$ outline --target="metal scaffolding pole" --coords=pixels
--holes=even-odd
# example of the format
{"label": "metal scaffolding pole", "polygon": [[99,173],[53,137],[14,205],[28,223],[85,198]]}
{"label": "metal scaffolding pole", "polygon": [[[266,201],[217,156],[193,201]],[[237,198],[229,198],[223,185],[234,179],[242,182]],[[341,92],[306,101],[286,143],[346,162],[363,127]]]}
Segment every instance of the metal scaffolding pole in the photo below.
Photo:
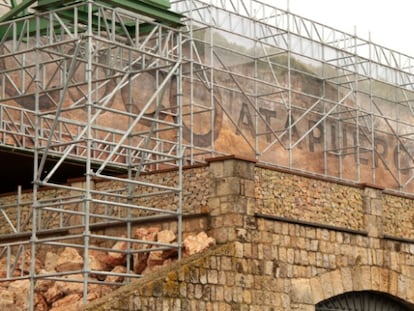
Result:
{"label": "metal scaffolding pole", "polygon": [[[146,16],[142,13],[150,7],[146,4],[114,1],[76,1],[55,7],[53,1],[46,7],[41,0],[34,9],[28,2],[24,9],[35,12],[24,17],[4,18],[0,28],[2,33],[1,78],[2,139],[13,138],[19,149],[34,151],[33,190],[30,202],[21,202],[19,196],[16,205],[1,205],[2,214],[9,220],[11,238],[21,236],[20,242],[2,243],[0,247],[9,264],[5,280],[30,279],[30,310],[34,309],[36,282],[43,279],[83,283],[83,303],[87,302],[89,284],[118,285],[124,284],[92,280],[91,275],[101,274],[101,278],[113,274],[109,271],[94,271],[89,262],[90,250],[109,252],[114,243],[120,241],[127,244],[126,250],[119,250],[129,259],[138,254],[140,245],[144,243],[153,246],[149,251],[174,250],[181,256],[182,232],[182,172],[183,168],[182,125],[182,41],[179,27],[179,15],[170,11],[159,11],[157,16]],[[139,240],[133,233],[132,222],[141,219],[160,219],[172,215],[177,238],[176,242],[164,243]],[[36,262],[49,249],[60,251],[66,248],[76,248],[83,258],[83,265],[71,271],[39,271]],[[57,178],[68,161],[74,161],[83,167],[83,181],[61,183]],[[135,81],[143,81],[147,77],[155,77],[154,93],[137,98],[137,89],[131,87]],[[124,230],[125,234],[115,237],[97,233],[97,227],[108,224],[116,225]],[[177,173],[177,179],[167,181],[149,177],[164,169],[174,169]],[[15,270],[26,254],[26,250],[30,250],[30,271],[16,275]],[[116,274],[125,277],[125,283],[139,276],[128,262],[126,272]],[[31,204],[31,214],[23,221],[20,210]],[[24,7],[18,4],[6,17],[18,14]],[[104,188],[96,189],[95,182],[98,178],[109,185]],[[167,91],[173,105],[164,106],[164,95]],[[18,210],[17,223],[8,216]],[[42,194],[45,188],[54,195],[48,198]],[[56,236],[44,234],[52,231],[64,233]],[[160,201],[165,206],[156,206]]]}

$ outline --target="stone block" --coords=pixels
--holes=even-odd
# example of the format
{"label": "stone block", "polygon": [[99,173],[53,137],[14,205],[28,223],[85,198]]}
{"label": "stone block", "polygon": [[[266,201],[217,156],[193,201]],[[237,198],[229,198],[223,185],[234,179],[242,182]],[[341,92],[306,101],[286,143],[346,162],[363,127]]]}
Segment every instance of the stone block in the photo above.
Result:
{"label": "stone block", "polygon": [[253,180],[255,175],[255,169],[254,171],[255,166],[253,162],[249,161],[242,160],[236,159],[229,159],[224,161],[223,166],[223,176],[235,176],[247,179],[249,179]]}
{"label": "stone block", "polygon": [[334,296],[334,291],[333,287],[336,286],[333,284],[329,273],[323,273],[320,278],[323,291],[323,296],[326,297],[330,297]]}
{"label": "stone block", "polygon": [[379,288],[378,290],[382,292],[387,292],[389,288],[390,284],[390,272],[388,269],[380,268],[379,272],[380,274],[379,278],[380,278]]}
{"label": "stone block", "polygon": [[371,266],[371,288],[374,290],[378,291],[380,290],[381,280],[381,270],[379,267],[375,266]]}
{"label": "stone block", "polygon": [[333,285],[333,289],[334,295],[338,295],[343,293],[344,292],[342,275],[340,270],[335,270],[331,272],[330,271],[331,280]]}
{"label": "stone block", "polygon": [[364,221],[365,227],[369,237],[378,237],[383,233],[379,230],[380,228],[380,223],[378,223],[382,220],[380,219],[376,216],[368,214],[364,215]]}
{"label": "stone block", "polygon": [[376,198],[381,197],[381,192],[380,190],[369,187],[365,187],[364,189],[363,196],[365,197],[372,198]]}
{"label": "stone block", "polygon": [[216,216],[221,214],[221,208],[220,210],[221,202],[220,198],[216,197],[210,197],[208,200],[209,211],[211,216]]}
{"label": "stone block", "polygon": [[290,294],[291,301],[295,303],[308,304],[312,304],[314,301],[311,288],[310,281],[309,279],[293,279],[292,282],[292,286]]}
{"label": "stone block", "polygon": [[239,242],[235,242],[234,245],[234,247],[235,251],[234,256],[238,258],[243,258],[244,254],[243,250],[244,248],[243,249],[243,244]]}
{"label": "stone block", "polygon": [[223,161],[215,161],[209,163],[209,171],[212,173],[213,177],[223,177],[224,175],[224,165]]}
{"label": "stone block", "polygon": [[353,270],[352,277],[354,286],[354,290],[358,291],[361,290],[365,290],[366,288],[370,288],[371,284],[371,273],[370,266],[355,266]]}
{"label": "stone block", "polygon": [[370,213],[373,215],[378,216],[382,216],[383,214],[383,201],[380,199],[372,199],[371,202],[371,209]]}
{"label": "stone block", "polygon": [[231,257],[224,256],[220,257],[220,271],[228,271],[232,270],[232,257]]}
{"label": "stone block", "polygon": [[310,279],[310,285],[312,292],[311,292],[313,300],[313,304],[316,304],[321,301],[325,300],[327,297],[324,296],[324,292],[322,287],[320,278],[319,277],[315,277]]}
{"label": "stone block", "polygon": [[347,267],[343,267],[342,269],[341,267],[342,283],[342,287],[343,285],[344,292],[348,292],[353,291],[353,285],[352,272],[351,268]]}
{"label": "stone block", "polygon": [[250,290],[243,290],[243,303],[249,305],[252,303],[252,295]]}
{"label": "stone block", "polygon": [[397,297],[398,297],[405,300],[407,299],[408,292],[414,287],[410,287],[408,286],[412,285],[409,279],[405,276],[400,274],[399,276],[398,274],[397,287]]}
{"label": "stone block", "polygon": [[414,279],[412,278],[408,278],[406,279],[406,283],[407,291],[406,300],[412,302],[414,301],[414,289],[413,291],[414,285]]}
{"label": "stone block", "polygon": [[218,284],[218,271],[216,270],[209,270],[207,273],[207,280],[209,284]]}
{"label": "stone block", "polygon": [[240,179],[236,177],[229,177],[225,178],[222,178],[217,180],[215,192],[214,194],[218,196],[235,195],[235,194],[239,195],[240,193]]}
{"label": "stone block", "polygon": [[252,180],[242,180],[241,183],[241,195],[249,197],[255,197],[255,182]]}

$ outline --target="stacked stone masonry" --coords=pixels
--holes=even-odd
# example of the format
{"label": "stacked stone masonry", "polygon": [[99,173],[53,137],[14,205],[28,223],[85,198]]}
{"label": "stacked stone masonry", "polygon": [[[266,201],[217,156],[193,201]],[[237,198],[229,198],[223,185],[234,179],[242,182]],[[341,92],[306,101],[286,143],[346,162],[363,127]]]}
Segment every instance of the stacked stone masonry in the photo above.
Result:
{"label": "stacked stone masonry", "polygon": [[[209,171],[204,167],[197,167],[184,170],[183,187],[183,214],[200,214],[207,212],[208,187],[206,187],[204,182],[208,177]],[[18,200],[15,193],[0,195],[0,207],[7,206],[4,210],[15,228],[18,228],[17,219],[17,211],[19,205],[21,224],[27,225],[21,227],[21,231],[26,232],[30,232],[31,228],[31,221],[26,221],[30,216],[30,209],[32,208],[33,200],[31,191],[25,191]],[[164,198],[160,196],[156,197],[151,196],[143,199],[136,199],[133,203],[143,206],[155,206],[159,208],[170,209],[175,210],[177,203],[168,198]],[[66,190],[44,189],[39,192],[38,200],[42,200],[47,199],[53,202],[54,198],[74,198],[83,194],[79,193],[72,193]],[[42,225],[41,229],[43,230],[61,227],[61,213],[41,211]],[[152,182],[157,179],[162,179],[163,182],[171,186],[176,186],[178,180],[176,171],[170,171],[157,174],[150,174],[145,176],[148,182]],[[94,187],[96,190],[107,189],[117,189],[126,196],[126,190],[116,182],[94,180]],[[0,217],[0,235],[13,233],[12,227],[8,225],[7,219]],[[65,214],[65,226],[74,225],[79,224],[79,217]],[[91,210],[98,214],[104,214],[103,210],[109,207],[97,204],[92,204]],[[82,203],[77,204],[65,205],[64,208],[74,211],[82,211]],[[125,208],[118,211],[116,206],[110,206],[111,211],[104,212],[115,214],[120,211],[125,213]],[[69,182],[82,188],[84,184],[82,180],[75,180]],[[142,211],[136,210],[132,217],[146,216]],[[141,193],[145,191],[144,187],[137,187],[135,193]],[[90,221],[93,223],[94,219]]]}
{"label": "stacked stone masonry", "polygon": [[256,188],[257,212],[265,214],[276,215],[285,217],[338,226],[358,230],[363,229],[363,214],[362,189],[332,182],[316,179],[258,167],[255,174]]}
{"label": "stacked stone masonry", "polygon": [[[407,197],[386,193],[382,190],[368,185],[345,184],[258,166],[254,162],[228,158],[210,162],[210,195],[208,203],[210,218],[210,232],[222,246],[199,257],[180,262],[169,268],[161,275],[154,275],[122,289],[108,298],[87,306],[84,310],[112,310],[116,304],[127,299],[129,304],[126,310],[314,310],[317,303],[343,293],[355,291],[372,291],[384,293],[402,300],[412,309],[414,301],[414,245],[405,234],[413,229],[409,220],[401,222],[402,228],[393,229],[394,216],[400,212],[405,215],[410,212],[403,210],[412,202]],[[389,205],[393,206],[387,211]]]}
{"label": "stacked stone masonry", "polygon": [[[206,166],[185,170],[184,183],[184,209],[187,214],[207,213],[208,218],[197,222],[197,217],[192,220],[192,225],[199,226],[218,242],[217,248],[185,259],[143,278],[85,306],[84,310],[293,310],[313,311],[317,303],[340,294],[355,291],[373,291],[385,294],[405,302],[409,311],[414,308],[414,253],[413,198],[407,195],[388,191],[374,186],[334,181],[263,166],[248,160],[227,157],[210,160]],[[165,177],[160,173],[150,178],[174,178],[174,172],[168,172]],[[1,200],[10,201],[10,196],[4,196]],[[106,187],[97,183],[95,187]]]}
{"label": "stacked stone masonry", "polygon": [[395,242],[382,242],[378,239],[351,234],[265,220],[258,220],[258,232],[252,242],[246,243],[235,242],[206,253],[201,257],[196,257],[168,268],[160,273],[151,275],[114,293],[102,300],[92,303],[84,309],[92,311],[111,310],[210,310],[218,311],[247,310],[253,311],[266,310],[313,310],[316,303],[345,292],[367,290],[384,292],[413,303],[414,299],[413,287],[414,279],[411,273],[413,269],[413,247]]}

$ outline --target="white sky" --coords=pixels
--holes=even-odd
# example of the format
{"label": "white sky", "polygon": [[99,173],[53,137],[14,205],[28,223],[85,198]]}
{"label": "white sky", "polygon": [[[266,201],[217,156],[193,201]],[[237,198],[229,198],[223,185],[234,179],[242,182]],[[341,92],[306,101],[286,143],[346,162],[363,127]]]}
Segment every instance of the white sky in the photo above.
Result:
{"label": "white sky", "polygon": [[[354,35],[355,28],[358,36],[365,39],[369,39],[369,32],[371,35],[371,40],[376,43],[386,47],[414,57],[414,0],[258,0],[286,10],[288,2],[291,12]],[[5,0],[0,0],[1,5]]]}
{"label": "white sky", "polygon": [[286,9],[288,1],[291,12],[342,31],[353,34],[356,26],[356,32],[358,36],[365,39],[369,39],[369,32],[371,35],[371,41],[389,48],[414,57],[414,0],[307,0],[260,0],[263,2],[271,4],[278,7]]}

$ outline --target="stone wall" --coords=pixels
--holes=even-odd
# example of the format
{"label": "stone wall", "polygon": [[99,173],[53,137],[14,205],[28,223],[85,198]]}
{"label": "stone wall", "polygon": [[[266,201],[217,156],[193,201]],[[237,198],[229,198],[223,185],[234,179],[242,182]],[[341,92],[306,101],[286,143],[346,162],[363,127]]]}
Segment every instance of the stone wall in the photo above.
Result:
{"label": "stone wall", "polygon": [[[184,231],[202,228],[219,243],[217,248],[183,260],[121,288],[106,297],[86,306],[85,310],[277,310],[314,310],[317,303],[343,293],[355,291],[374,291],[398,298],[414,309],[414,281],[413,198],[366,184],[347,184],[273,168],[267,168],[252,161],[228,157],[210,159],[207,166],[185,170],[184,183],[184,211],[196,217],[184,225]],[[174,172],[167,172],[163,178],[174,180]],[[197,213],[207,213],[207,217],[197,219]],[[164,223],[161,228],[170,228],[171,223]]]}
{"label": "stone wall", "polygon": [[281,171],[274,170],[263,167],[257,167],[255,176],[257,207],[257,212],[260,213],[279,216],[307,221],[359,230],[363,230],[363,202],[362,198],[363,192],[361,188],[357,185],[347,185],[334,182]]}
{"label": "stone wall", "polygon": [[[254,181],[244,179],[242,186],[232,182],[233,176],[218,175],[217,183],[212,185],[213,181],[211,174],[215,171],[214,165],[220,166],[225,164],[217,164],[213,161],[209,166],[202,166],[184,170],[183,187],[183,214],[195,214],[212,212],[213,217],[219,208],[220,213],[233,212],[237,214],[244,211],[234,210],[234,205],[231,201],[222,203],[216,195],[214,199],[210,194],[212,188],[217,187],[219,192],[225,193],[227,187],[243,187],[243,192],[248,192],[250,209],[257,213],[276,216],[357,230],[364,230],[364,185],[351,183],[347,184],[333,181],[271,168],[258,165],[254,166]],[[414,238],[414,201],[412,197],[404,196],[398,193],[383,191],[381,198],[383,208],[381,212],[384,234],[401,238]],[[5,210],[11,222],[17,228],[17,199],[16,194],[0,195],[0,206],[6,206]],[[32,203],[32,194],[29,190],[22,194],[20,201],[20,219],[23,224],[29,216]],[[39,200],[67,197],[71,195],[67,190],[46,189],[39,191]],[[176,171],[147,175],[148,182],[155,182],[159,179],[167,180],[168,185],[175,185],[177,181]],[[159,198],[151,197],[134,203],[145,205],[149,204],[162,208],[175,207],[175,202]],[[115,189],[121,186],[115,182],[101,181],[95,181],[94,187],[99,190],[111,188]],[[55,228],[58,223],[52,219],[59,217],[56,213],[48,215],[44,213],[45,229]],[[9,234],[13,231],[4,218],[0,216],[0,234]],[[22,231],[30,231],[31,222],[29,221]],[[143,187],[139,187],[134,191],[138,193],[143,191]],[[72,210],[80,209],[80,206],[71,206]],[[83,181],[70,181],[79,184]]]}
{"label": "stone wall", "polygon": [[385,193],[383,196],[383,224],[384,234],[392,236],[401,238],[414,239],[414,197],[410,196],[399,196],[395,194]]}
{"label": "stone wall", "polygon": [[109,296],[88,305],[83,309],[88,311],[115,310],[215,310],[220,311],[247,310],[253,311],[272,310],[284,311],[293,310],[313,311],[316,303],[345,292],[366,290],[384,292],[414,304],[414,278],[411,272],[414,268],[414,250],[413,245],[391,241],[386,241],[361,235],[259,218],[257,218],[257,231],[252,236],[252,241],[229,243],[216,249],[183,261],[164,270],[146,277],[113,293]]}
{"label": "stone wall", "polygon": [[[209,189],[206,185],[206,180],[209,180],[209,172],[206,166],[202,166],[189,169],[185,169],[183,174],[183,207],[182,212],[185,214],[199,214],[207,212],[207,202],[209,194]],[[30,211],[33,204],[33,197],[31,191],[24,191],[19,199],[14,193],[0,196],[0,208],[2,206],[7,215],[8,220],[3,216],[5,215],[0,215],[0,235],[13,234],[13,229],[8,223],[9,219],[14,228],[18,228],[18,218],[20,218],[20,227],[22,232],[31,232],[31,226]],[[80,216],[40,210],[40,229],[54,229],[66,226],[75,225],[81,223]],[[38,191],[38,199],[42,201],[46,200],[50,202],[67,200],[77,198],[82,198],[83,193],[61,189],[49,189],[45,188]],[[167,210],[177,210],[177,205],[176,198],[169,196],[153,196],[140,199],[134,199],[133,203],[143,206],[155,206]],[[160,180],[165,185],[176,186],[178,181],[177,172],[175,170],[159,173],[146,175],[141,178],[148,182],[157,184]],[[95,180],[92,187],[97,190],[120,189],[117,193],[126,195],[125,186],[118,182],[110,181]],[[120,209],[116,204],[112,206],[105,206],[101,204],[92,203],[91,208],[92,212],[98,214],[109,214],[126,213],[126,209]],[[62,210],[69,209],[72,211],[82,211],[82,202],[78,203],[62,204]],[[69,181],[68,184],[82,189],[84,185],[83,179]],[[134,217],[141,216],[145,216],[146,213],[139,210],[136,210],[131,212]],[[136,194],[143,193],[146,189],[140,186],[135,189]],[[62,215],[65,219],[65,224],[60,224]],[[106,200],[105,196],[98,196],[97,194],[96,198]],[[126,203],[126,199],[118,199],[119,202]],[[91,224],[99,220],[91,218]]]}
{"label": "stone wall", "polygon": [[[143,279],[119,290],[106,299],[99,300],[85,307],[85,310],[220,310],[296,310],[313,311],[317,303],[343,293],[355,291],[373,291],[387,294],[404,302],[410,310],[414,307],[414,241],[388,235],[390,214],[394,214],[411,202],[405,198],[387,194],[384,190],[368,185],[353,185],[337,184],[329,180],[316,179],[312,176],[301,176],[258,166],[252,161],[240,160],[229,157],[210,161],[210,197],[208,202],[210,217],[210,235],[223,245],[198,257],[191,257],[168,268],[161,274],[148,275]],[[412,230],[411,221],[404,221],[400,232]]]}

